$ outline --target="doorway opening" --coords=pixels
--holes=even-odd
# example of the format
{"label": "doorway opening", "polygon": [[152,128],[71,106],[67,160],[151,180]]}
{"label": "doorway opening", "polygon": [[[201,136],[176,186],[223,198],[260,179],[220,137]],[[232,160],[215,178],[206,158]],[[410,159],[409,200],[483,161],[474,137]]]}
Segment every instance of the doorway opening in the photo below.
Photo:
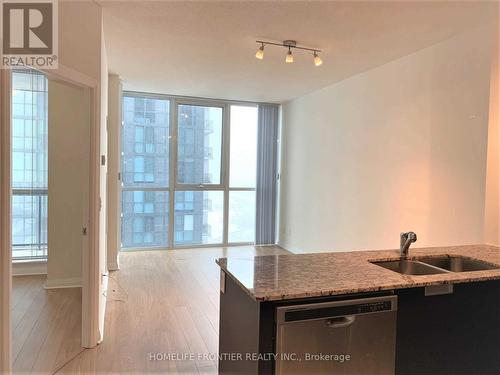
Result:
{"label": "doorway opening", "polygon": [[11,205],[13,278],[12,283],[12,363],[14,372],[50,372],[82,350],[83,321],[82,316],[83,257],[88,244],[83,228],[89,225],[89,184],[91,115],[92,111],[90,89],[68,83],[34,70],[18,70],[11,73],[12,177],[11,181],[12,193]]}

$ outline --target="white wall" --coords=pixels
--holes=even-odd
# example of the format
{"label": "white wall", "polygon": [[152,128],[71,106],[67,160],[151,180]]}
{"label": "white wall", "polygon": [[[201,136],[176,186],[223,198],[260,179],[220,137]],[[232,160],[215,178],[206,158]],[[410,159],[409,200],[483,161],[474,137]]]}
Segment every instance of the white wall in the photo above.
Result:
{"label": "white wall", "polygon": [[73,1],[63,0],[59,2],[59,63],[78,72],[82,73],[99,81],[101,78],[101,47],[102,25],[102,8],[94,2],[82,0],[83,1]]}
{"label": "white wall", "polygon": [[82,230],[88,221],[90,134],[90,100],[89,91],[75,86],[49,80],[48,94],[49,117],[48,142],[48,188],[49,192],[48,203],[48,251],[47,274],[47,288],[60,287],[81,286],[83,237]]}
{"label": "white wall", "polygon": [[[103,10],[96,2],[81,0],[61,0],[59,4],[59,63],[77,74],[82,74],[94,81],[96,85],[95,111],[100,123],[99,134],[94,138],[100,150],[92,150],[92,158],[98,151],[100,155],[106,155],[107,142],[106,137],[107,85],[108,66],[103,33]],[[83,266],[86,271],[84,275],[90,287],[98,286],[99,291],[92,290],[92,295],[84,287],[83,294],[83,322],[82,341],[84,346],[91,347],[102,339],[104,330],[104,317],[106,300],[105,291],[107,286],[106,251],[106,165],[100,167],[99,177],[93,176],[97,182],[91,189],[97,188],[104,209],[99,214],[99,249],[96,249],[97,245],[93,240],[97,230],[90,224],[91,230],[88,240],[90,244],[89,257],[84,259]],[[98,194],[92,189],[91,199]],[[93,165],[101,164],[96,160]]]}
{"label": "white wall", "polygon": [[491,72],[490,97],[489,123],[488,140],[487,167],[486,192],[485,201],[485,238],[484,242],[500,246],[500,154],[500,115],[499,111],[500,95],[500,73],[499,68],[500,56],[499,58],[498,32],[494,41],[494,45]]}
{"label": "white wall", "polygon": [[280,244],[289,250],[301,252],[355,250],[399,247],[399,232],[413,230],[418,234],[418,246],[483,243],[484,210],[490,62],[490,29],[482,28],[453,38],[284,104],[283,109],[283,123],[280,228]]}

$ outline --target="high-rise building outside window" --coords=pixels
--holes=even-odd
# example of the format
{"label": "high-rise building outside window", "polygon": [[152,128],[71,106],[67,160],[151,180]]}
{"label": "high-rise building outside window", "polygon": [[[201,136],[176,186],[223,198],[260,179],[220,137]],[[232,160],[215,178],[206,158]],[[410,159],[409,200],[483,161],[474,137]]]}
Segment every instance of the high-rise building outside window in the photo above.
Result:
{"label": "high-rise building outside window", "polygon": [[170,101],[146,97],[124,96],[123,101],[122,161],[122,247],[127,248],[162,247],[168,247],[169,191],[169,149]]}
{"label": "high-rise building outside window", "polygon": [[12,71],[12,256],[14,260],[47,259],[47,216],[48,194],[48,80],[43,74],[33,70]]}

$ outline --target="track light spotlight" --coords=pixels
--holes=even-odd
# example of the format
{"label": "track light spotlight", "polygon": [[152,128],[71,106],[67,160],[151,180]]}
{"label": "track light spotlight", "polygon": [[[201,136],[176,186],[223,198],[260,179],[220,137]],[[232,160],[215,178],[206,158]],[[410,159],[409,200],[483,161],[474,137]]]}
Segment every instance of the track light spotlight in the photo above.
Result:
{"label": "track light spotlight", "polygon": [[262,60],[264,57],[264,43],[262,43],[261,46],[256,53],[255,56],[257,59]]}
{"label": "track light spotlight", "polygon": [[317,52],[318,51],[314,51],[314,62],[315,66],[319,66],[323,63],[322,60],[319,56]]}
{"label": "track light spotlight", "polygon": [[293,63],[294,61],[293,55],[292,54],[290,46],[288,52],[289,53],[287,53],[285,61],[287,63]]}

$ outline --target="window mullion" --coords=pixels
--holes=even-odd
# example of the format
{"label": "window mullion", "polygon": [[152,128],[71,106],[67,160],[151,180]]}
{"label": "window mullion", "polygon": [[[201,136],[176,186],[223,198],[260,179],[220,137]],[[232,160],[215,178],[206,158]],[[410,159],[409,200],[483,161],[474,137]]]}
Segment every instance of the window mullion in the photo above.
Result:
{"label": "window mullion", "polygon": [[178,191],[216,191],[225,190],[225,186],[222,184],[215,185],[209,184],[194,185],[192,184],[176,184],[175,186],[175,190]]}
{"label": "window mullion", "polygon": [[229,187],[230,145],[230,107],[227,103],[224,108],[222,145],[223,149],[222,156],[223,161],[222,168],[224,181],[223,182],[224,193],[223,216],[223,244],[226,245],[228,244],[228,237],[229,215]]}
{"label": "window mullion", "polygon": [[168,242],[168,249],[174,249],[175,219],[175,190],[177,174],[177,131],[178,125],[177,118],[178,104],[176,100],[172,99],[170,102],[170,109],[171,107],[170,115],[169,146],[169,189],[170,187],[169,196],[169,209]]}
{"label": "window mullion", "polygon": [[256,191],[256,188],[239,187],[229,187],[228,191]]}

